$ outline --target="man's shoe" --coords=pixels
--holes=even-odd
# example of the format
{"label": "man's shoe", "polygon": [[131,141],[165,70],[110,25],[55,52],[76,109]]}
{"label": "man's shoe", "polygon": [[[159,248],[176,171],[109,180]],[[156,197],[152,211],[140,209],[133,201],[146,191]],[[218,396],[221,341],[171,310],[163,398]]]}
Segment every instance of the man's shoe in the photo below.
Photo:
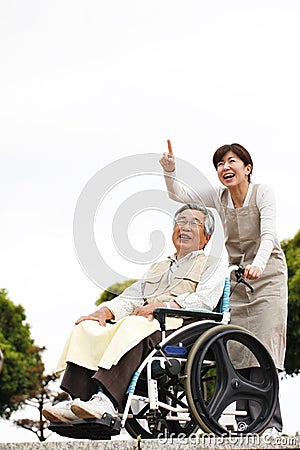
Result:
{"label": "man's shoe", "polygon": [[87,419],[96,418],[101,419],[105,413],[107,413],[114,417],[118,417],[118,413],[110,399],[103,393],[99,393],[92,396],[90,400],[86,402],[82,401],[79,399],[75,399],[71,406],[71,410],[77,416],[83,419]]}
{"label": "man's shoe", "polygon": [[48,405],[43,408],[42,413],[45,418],[51,422],[68,422],[79,419],[71,410],[71,404],[74,402],[70,401],[63,401],[65,402],[60,402],[57,404],[53,406],[52,405]]}
{"label": "man's shoe", "polygon": [[263,439],[277,438],[280,437],[281,433],[274,427],[270,428],[268,428],[262,433],[260,437]]}

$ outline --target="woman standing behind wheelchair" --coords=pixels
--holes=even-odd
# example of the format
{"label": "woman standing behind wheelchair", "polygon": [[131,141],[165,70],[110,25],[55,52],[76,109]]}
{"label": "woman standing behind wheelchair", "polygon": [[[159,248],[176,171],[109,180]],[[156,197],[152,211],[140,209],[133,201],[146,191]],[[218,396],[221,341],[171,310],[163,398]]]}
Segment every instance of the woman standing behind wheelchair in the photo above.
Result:
{"label": "woman standing behind wheelchair", "polygon": [[[236,144],[224,145],[216,150],[213,157],[213,163],[220,181],[224,187],[213,188],[209,191],[200,186],[197,193],[182,185],[176,178],[175,161],[169,143],[169,153],[164,153],[160,161],[164,170],[166,184],[169,196],[176,201],[188,202],[201,200],[206,206],[216,208],[222,220],[225,232],[225,242],[230,264],[242,264],[245,268],[244,277],[249,279],[254,289],[253,294],[242,284],[237,285],[231,296],[231,322],[236,325],[240,325],[256,335],[268,349],[274,360],[276,366],[279,370],[283,370],[286,345],[287,301],[287,269],[284,255],[276,235],[276,211],[274,195],[270,187],[260,184],[251,184],[251,178],[253,163],[250,154],[243,146]],[[255,368],[255,362],[249,360],[241,353],[237,355],[236,368],[242,369],[246,377],[258,382],[260,377],[259,369]],[[282,419],[278,400],[276,409],[265,435],[277,436],[282,430]],[[250,402],[246,405],[238,405],[238,409],[245,408],[250,416],[257,414],[257,403]]]}

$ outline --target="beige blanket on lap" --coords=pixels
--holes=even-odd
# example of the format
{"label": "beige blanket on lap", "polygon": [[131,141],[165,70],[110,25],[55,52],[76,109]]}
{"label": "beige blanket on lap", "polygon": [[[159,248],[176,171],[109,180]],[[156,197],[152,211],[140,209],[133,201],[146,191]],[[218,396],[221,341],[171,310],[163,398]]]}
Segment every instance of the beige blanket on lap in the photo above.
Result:
{"label": "beige blanket on lap", "polygon": [[[98,322],[91,320],[82,321],[79,325],[75,325],[70,334],[57,365],[55,372],[58,376],[66,367],[66,363],[71,362],[83,367],[96,371],[99,367],[108,369],[117,364],[121,357],[146,337],[160,329],[158,321],[155,319],[151,321],[144,317],[138,316],[128,316],[120,320],[115,324],[107,324],[106,327],[100,326]],[[182,319],[167,318],[167,329],[174,329],[179,328],[182,324]]]}

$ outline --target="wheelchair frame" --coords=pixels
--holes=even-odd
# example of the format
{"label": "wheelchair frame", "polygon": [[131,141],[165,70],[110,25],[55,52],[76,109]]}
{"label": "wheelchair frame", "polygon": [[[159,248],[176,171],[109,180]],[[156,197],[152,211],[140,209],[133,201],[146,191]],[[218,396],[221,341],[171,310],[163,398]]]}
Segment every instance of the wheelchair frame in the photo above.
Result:
{"label": "wheelchair frame", "polygon": [[[78,420],[68,423],[51,423],[49,429],[67,437],[86,439],[108,439],[125,428],[133,438],[139,436],[146,438],[189,436],[199,428],[206,433],[226,436],[234,434],[239,436],[262,432],[267,426],[275,410],[278,393],[278,378],[276,368],[270,354],[259,340],[244,328],[230,325],[230,273],[234,271],[238,283],[244,283],[252,290],[251,286],[242,278],[243,270],[242,266],[231,266],[225,282],[223,295],[220,304],[220,312],[160,308],[154,309],[154,317],[159,321],[162,333],[162,340],[145,359],[134,374],[127,390],[128,394],[123,413],[116,419],[107,414],[101,419]],[[234,341],[242,350],[250,352],[255,358],[262,371],[262,383],[255,383],[241,375],[235,368],[230,356],[230,346]],[[179,317],[190,320],[198,320],[185,325],[166,336],[165,321],[167,316]],[[256,403],[259,407],[258,417],[248,418],[246,410],[236,409],[237,405],[241,400]],[[138,404],[138,411],[133,407]]]}

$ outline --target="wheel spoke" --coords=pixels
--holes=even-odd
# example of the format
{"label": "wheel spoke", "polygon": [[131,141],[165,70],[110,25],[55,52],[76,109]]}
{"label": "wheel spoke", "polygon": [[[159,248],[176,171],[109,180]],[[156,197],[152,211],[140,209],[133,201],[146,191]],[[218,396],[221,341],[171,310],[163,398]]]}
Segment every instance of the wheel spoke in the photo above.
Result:
{"label": "wheel spoke", "polygon": [[232,393],[231,380],[236,378],[236,371],[230,359],[227,348],[224,338],[219,338],[214,344],[211,349],[214,354],[216,365],[216,385],[214,394],[212,398],[207,407],[209,416],[213,419],[218,420],[224,410],[232,401]]}
{"label": "wheel spoke", "polygon": [[261,415],[265,415],[265,411],[269,408],[271,403],[273,399],[274,387],[272,383],[271,374],[266,381],[266,379],[259,384],[251,382],[252,381],[246,381],[240,378],[241,382],[237,395],[239,398],[243,398],[248,400],[252,400],[260,404],[261,408]]}

